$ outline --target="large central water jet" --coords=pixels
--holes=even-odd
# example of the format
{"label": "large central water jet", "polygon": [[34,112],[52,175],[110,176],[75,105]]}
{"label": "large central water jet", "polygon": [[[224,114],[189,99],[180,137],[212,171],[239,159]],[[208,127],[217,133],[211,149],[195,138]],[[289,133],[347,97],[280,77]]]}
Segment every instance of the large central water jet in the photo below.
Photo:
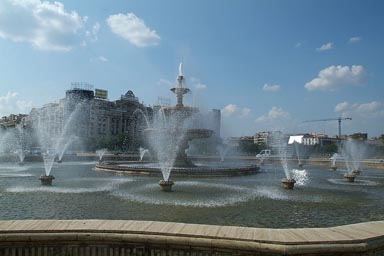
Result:
{"label": "large central water jet", "polygon": [[159,163],[163,178],[159,183],[163,191],[171,191],[171,187],[175,183],[169,179],[173,167],[180,167],[184,168],[189,167],[195,167],[191,160],[187,156],[186,151],[189,146],[188,142],[194,139],[207,138],[213,134],[212,130],[200,128],[193,128],[187,127],[186,120],[190,118],[196,113],[198,113],[198,109],[192,107],[184,106],[183,101],[184,94],[190,92],[189,88],[185,87],[185,81],[182,72],[182,63],[179,64],[179,74],[177,78],[177,85],[170,89],[177,97],[177,104],[174,106],[162,106],[158,111],[159,115],[153,128],[148,128],[144,130],[146,136],[151,148]]}

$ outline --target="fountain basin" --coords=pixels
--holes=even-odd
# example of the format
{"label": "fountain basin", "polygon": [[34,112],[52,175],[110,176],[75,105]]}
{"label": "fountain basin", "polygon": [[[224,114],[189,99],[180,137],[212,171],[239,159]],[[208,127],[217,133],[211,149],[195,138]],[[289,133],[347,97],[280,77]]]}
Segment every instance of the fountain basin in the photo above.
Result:
{"label": "fountain basin", "polygon": [[294,184],[297,182],[293,179],[284,178],[281,182],[282,182],[284,188],[287,189],[292,189],[294,188]]}
{"label": "fountain basin", "polygon": [[52,180],[55,179],[54,176],[50,175],[41,175],[39,179],[40,179],[42,185],[49,186],[53,185],[52,184]]}
{"label": "fountain basin", "polygon": [[147,136],[158,137],[164,137],[165,135],[174,136],[179,136],[177,137],[183,136],[188,140],[206,138],[208,138],[212,136],[213,132],[212,130],[200,128],[196,129],[185,129],[181,128],[165,129],[160,129],[148,128],[144,130],[144,132]]}
{"label": "fountain basin", "polygon": [[170,180],[160,180],[159,183],[161,190],[161,191],[166,192],[172,192],[172,186],[174,185],[174,181]]}
{"label": "fountain basin", "polygon": [[[227,177],[247,175],[254,174],[259,172],[259,167],[255,165],[243,165],[239,166],[237,165],[221,164],[223,163],[217,164],[209,163],[211,164],[203,165],[197,164],[196,166],[190,167],[172,167],[171,173],[172,177]],[[150,162],[130,161],[114,162],[108,161],[101,164],[97,164],[96,167],[97,170],[105,171],[109,171],[127,174],[127,175],[150,176],[161,176],[161,169],[159,165],[155,163]]]}
{"label": "fountain basin", "polygon": [[348,174],[344,174],[344,179],[349,182],[351,182],[351,183],[355,181],[356,175],[352,173],[346,173]]}

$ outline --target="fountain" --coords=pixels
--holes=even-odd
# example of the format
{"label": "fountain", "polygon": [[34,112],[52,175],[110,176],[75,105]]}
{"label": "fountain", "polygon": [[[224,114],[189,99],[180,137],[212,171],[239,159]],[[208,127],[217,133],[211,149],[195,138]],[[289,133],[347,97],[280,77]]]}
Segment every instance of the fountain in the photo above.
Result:
{"label": "fountain", "polygon": [[139,148],[140,160],[141,161],[142,161],[145,154],[149,152],[149,150],[147,149],[145,149],[141,147]]}
{"label": "fountain", "polygon": [[201,138],[208,138],[213,134],[213,130],[198,128],[188,128],[186,124],[188,119],[194,114],[198,112],[198,108],[187,107],[183,105],[183,96],[191,90],[184,86],[184,77],[182,73],[182,63],[179,64],[179,74],[177,78],[178,84],[176,87],[171,88],[171,90],[177,97],[177,102],[176,106],[164,106],[159,109],[160,119],[156,128],[147,128],[144,132],[146,135],[152,151],[155,153],[159,162],[163,178],[159,183],[163,191],[167,192],[170,191],[174,182],[169,180],[170,175],[173,167],[193,167],[194,165],[185,152],[189,148],[188,141]]}
{"label": "fountain", "polygon": [[290,170],[288,166],[287,155],[287,146],[288,144],[297,143],[294,141],[301,139],[302,135],[301,138],[296,138],[299,136],[290,136],[288,142],[289,143],[287,143],[282,134],[275,134],[275,137],[271,138],[275,141],[271,144],[277,149],[275,149],[278,154],[280,158],[280,160],[285,176],[281,181],[283,188],[291,190],[293,189],[296,182],[295,178],[291,176],[293,172],[298,171],[296,170]]}
{"label": "fountain", "polygon": [[102,161],[102,159],[104,155],[107,151],[107,149],[105,148],[101,149],[96,150],[96,154],[98,155],[99,159],[99,163],[103,162]]}
{"label": "fountain", "polygon": [[62,129],[59,128],[54,130],[50,128],[49,124],[49,120],[39,115],[37,122],[34,122],[35,127],[33,127],[37,134],[42,150],[45,153],[42,154],[44,163],[45,171],[45,175],[41,175],[39,179],[41,180],[42,185],[51,185],[54,178],[50,173],[54,161],[56,156],[58,157],[57,162],[61,163],[64,153],[69,146],[69,145],[77,138],[69,134],[75,133],[78,126],[74,122],[79,120],[79,114],[82,112],[80,111],[83,105],[81,102],[76,104],[75,109],[69,113],[69,109],[62,107],[60,114],[64,115],[69,114],[65,120],[64,125]]}
{"label": "fountain", "polygon": [[57,158],[58,156],[57,162],[60,163],[62,162],[62,159],[65,152],[71,143],[75,141],[76,138],[73,136],[68,139],[66,139],[63,137],[59,138],[58,142],[56,144],[55,149],[57,153]]}
{"label": "fountain", "polygon": [[283,157],[281,157],[282,168],[283,166],[284,172],[286,177],[281,180],[282,183],[284,188],[287,189],[293,189],[296,182],[296,180],[291,177],[291,172],[289,171],[286,156],[286,154],[285,153]]}
{"label": "fountain", "polygon": [[299,148],[298,148],[300,143],[301,144],[303,139],[303,135],[298,135],[300,136],[290,136],[289,139],[288,144],[294,144],[295,149],[297,157],[298,163],[298,165],[300,168],[303,167],[303,164],[300,158]]}
{"label": "fountain", "polygon": [[219,152],[220,158],[223,163],[225,159],[225,157],[229,149],[228,145],[222,144],[221,144],[216,147],[218,152]]}
{"label": "fountain", "polygon": [[66,120],[63,128],[59,136],[56,140],[54,144],[54,148],[56,152],[58,157],[57,162],[60,163],[62,162],[62,158],[69,145],[76,140],[76,137],[69,134],[71,126],[75,120],[76,121],[79,117],[80,112],[81,114],[82,103],[77,103],[75,107],[74,111],[71,112]]}
{"label": "fountain", "polygon": [[19,158],[19,160],[18,164],[20,165],[24,165],[25,152],[24,151],[26,147],[26,138],[24,130],[22,126],[23,125],[18,124],[17,126],[16,124],[16,131],[15,129],[16,134],[15,134],[17,146],[16,152]]}
{"label": "fountain", "polygon": [[355,181],[356,175],[352,173],[345,173],[347,174],[343,174],[345,175],[343,176],[346,181],[351,182],[351,183]]}
{"label": "fountain", "polygon": [[150,126],[150,124],[148,116],[145,112],[144,114],[144,111],[140,109],[136,109],[133,113],[133,115],[136,115],[138,113],[142,114],[143,118],[144,117],[146,124],[147,128],[151,127]]}
{"label": "fountain", "polygon": [[19,158],[18,166],[19,164],[19,166],[23,166],[24,164],[25,154],[23,149],[17,149],[16,152]]}
{"label": "fountain", "polygon": [[44,185],[52,185],[52,180],[55,179],[54,176],[50,175],[51,170],[53,166],[54,161],[56,154],[56,152],[54,151],[49,151],[48,149],[48,151],[42,154],[44,163],[45,173],[45,174],[40,176],[41,184]]}
{"label": "fountain", "polygon": [[6,154],[10,152],[17,155],[18,159],[19,160],[17,164],[20,166],[24,165],[25,154],[26,144],[26,136],[24,132],[24,129],[20,126],[22,125],[17,125],[15,129],[2,129],[2,127],[0,127],[0,154],[2,153]]}
{"label": "fountain", "polygon": [[281,182],[282,182],[284,188],[287,189],[293,190],[292,189],[294,188],[294,184],[297,182],[293,179],[283,178]]}
{"label": "fountain", "polygon": [[[149,119],[141,109],[136,112],[144,115],[148,128],[144,129],[144,134],[151,157],[155,160],[155,163],[144,162],[120,163],[112,162],[96,165],[98,169],[122,171],[132,174],[158,175],[160,171],[162,178],[159,183],[161,187],[162,191],[170,191],[175,182],[169,177],[182,176],[210,177],[215,176],[232,176],[256,173],[258,169],[256,165],[241,166],[236,163],[228,163],[224,166],[217,163],[210,163],[208,164],[200,162],[196,164],[188,157],[187,153],[189,146],[189,142],[196,139],[203,139],[211,137],[214,133],[212,129],[202,128],[205,125],[200,122],[201,114],[198,108],[194,107],[184,106],[183,101],[183,96],[191,90],[185,86],[185,80],[182,71],[182,65],[180,62],[179,69],[179,73],[177,77],[177,85],[170,90],[177,96],[177,104],[173,106],[154,106],[154,117]],[[139,153],[145,154],[143,150]]]}
{"label": "fountain", "polygon": [[346,159],[345,160],[348,172],[344,175],[344,179],[345,179],[349,182],[354,182],[357,175],[361,174],[361,161],[363,158],[365,154],[366,149],[366,145],[361,141],[354,140],[350,138],[349,138],[343,143],[342,148],[342,152]]}
{"label": "fountain", "polygon": [[335,171],[337,170],[336,159],[337,161],[338,155],[337,153],[334,153],[330,159],[332,162],[331,169]]}
{"label": "fountain", "polygon": [[159,183],[161,190],[161,191],[166,192],[172,192],[172,186],[174,185],[174,181],[167,179],[169,180],[160,180]]}

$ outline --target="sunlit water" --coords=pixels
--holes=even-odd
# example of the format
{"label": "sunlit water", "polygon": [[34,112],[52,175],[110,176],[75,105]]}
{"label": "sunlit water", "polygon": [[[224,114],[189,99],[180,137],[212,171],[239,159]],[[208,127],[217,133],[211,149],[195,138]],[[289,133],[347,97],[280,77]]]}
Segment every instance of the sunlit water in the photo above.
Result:
{"label": "sunlit water", "polygon": [[160,177],[141,177],[125,176],[92,170],[96,162],[64,162],[53,166],[51,173],[56,178],[53,182],[53,186],[41,186],[38,177],[45,172],[43,163],[28,163],[24,166],[8,163],[0,164],[0,220],[21,219],[122,219],[166,221],[223,225],[232,225],[275,228],[280,227],[321,227],[384,219],[384,172],[376,170],[363,170],[361,175],[357,177],[355,184],[343,181],[344,170],[332,171],[328,168],[308,167],[304,170],[294,170],[293,174],[298,181],[293,191],[285,190],[281,187],[280,180],[286,176],[280,166],[265,165],[260,172],[254,175],[240,177],[199,179],[175,178],[174,192],[168,193],[160,192],[158,184]]}

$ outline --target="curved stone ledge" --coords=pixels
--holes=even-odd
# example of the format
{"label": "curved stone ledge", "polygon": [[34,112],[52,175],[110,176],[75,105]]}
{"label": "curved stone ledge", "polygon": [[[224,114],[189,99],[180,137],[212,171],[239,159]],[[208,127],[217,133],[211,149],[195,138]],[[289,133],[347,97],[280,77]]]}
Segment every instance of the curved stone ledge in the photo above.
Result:
{"label": "curved stone ledge", "polygon": [[96,255],[148,255],[272,255],[384,255],[384,221],[369,222],[328,228],[288,229],[273,229],[206,225],[144,221],[96,220],[17,220],[15,221],[0,221],[0,255]]}
{"label": "curved stone ledge", "polygon": [[[172,167],[171,177],[226,177],[248,175],[256,173],[259,171],[259,167],[255,165],[246,165],[248,166],[236,167],[216,167],[212,168],[208,167],[195,167],[191,168],[185,167]],[[147,176],[157,176],[161,177],[161,172],[160,168],[141,166],[136,166],[132,167],[126,166],[121,166],[121,164],[141,164],[144,162],[130,161],[117,161],[113,162],[104,162],[100,163],[95,166],[96,170],[103,171],[107,171],[130,175]]]}

